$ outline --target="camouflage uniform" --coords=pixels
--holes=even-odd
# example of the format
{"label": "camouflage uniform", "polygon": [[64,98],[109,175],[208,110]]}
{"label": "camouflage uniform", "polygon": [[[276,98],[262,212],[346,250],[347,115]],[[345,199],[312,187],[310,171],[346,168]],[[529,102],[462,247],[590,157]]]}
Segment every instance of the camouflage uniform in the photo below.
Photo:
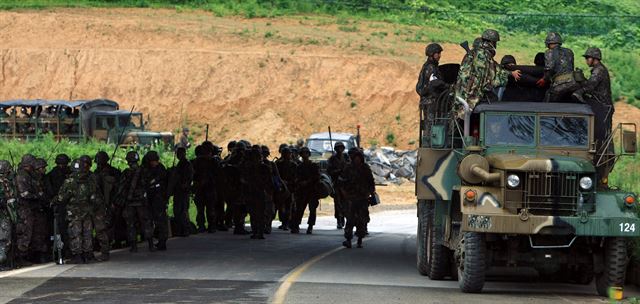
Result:
{"label": "camouflage uniform", "polygon": [[185,158],[179,157],[179,160],[176,166],[171,171],[170,187],[171,195],[173,195],[173,212],[177,230],[172,233],[177,236],[188,236],[190,233],[190,228],[189,209],[191,185],[193,178],[193,168],[190,162]]}
{"label": "camouflage uniform", "polygon": [[246,212],[246,205],[242,187],[242,180],[243,154],[245,149],[243,144],[237,143],[234,152],[226,161],[223,161],[222,173],[225,178],[225,200],[231,209],[232,215],[232,220],[234,228],[234,234],[242,235],[247,233],[244,228],[244,216]]}
{"label": "camouflage uniform", "polygon": [[[95,209],[92,220],[96,231],[96,238],[98,241],[102,255],[100,259],[107,260],[108,258],[112,240],[126,240],[126,224],[122,216],[122,207],[116,205],[116,199],[118,182],[120,175],[120,171],[107,163],[109,159],[107,154],[103,152],[97,152],[95,159],[97,167],[94,172],[94,175],[98,186],[98,190],[102,197],[103,204],[99,205],[95,205]],[[119,233],[115,231],[125,227],[125,233]],[[116,238],[117,234],[121,236]]]}
{"label": "camouflage uniform", "polygon": [[337,221],[337,225],[338,229],[342,229],[344,227],[345,221],[346,208],[343,193],[339,190],[342,186],[339,181],[339,177],[344,169],[349,163],[349,159],[347,155],[343,153],[344,147],[343,143],[336,143],[334,150],[338,151],[339,147],[342,147],[340,151],[330,157],[328,163],[327,171],[332,180],[335,193],[333,198],[334,200],[334,216]]}
{"label": "camouflage uniform", "polygon": [[122,200],[121,204],[124,205],[123,218],[124,216],[127,226],[127,237],[132,252],[137,252],[137,236],[136,223],[138,223],[144,234],[144,238],[148,241],[150,251],[154,250],[153,242],[152,238],[153,230],[149,214],[149,208],[147,200],[146,188],[146,184],[143,178],[143,169],[137,163],[138,155],[134,152],[128,152],[127,159],[130,167],[124,170],[120,182],[118,196]]}
{"label": "camouflage uniform", "polygon": [[168,172],[162,163],[160,163],[158,154],[154,151],[149,151],[143,159],[144,172],[143,181],[145,182],[147,197],[147,203],[150,208],[152,222],[155,229],[155,234],[158,239],[158,243],[156,247],[161,250],[165,250],[168,237],[168,220],[167,211],[168,203],[167,194]]}
{"label": "camouflage uniform", "polygon": [[275,163],[283,183],[283,189],[277,193],[275,203],[279,218],[282,224],[281,229],[288,230],[290,223],[291,213],[293,205],[293,200],[292,193],[295,189],[295,185],[297,166],[295,162],[290,157],[290,151],[288,147],[281,149],[282,157],[275,161]]}
{"label": "camouflage uniform", "polygon": [[[82,165],[88,167],[73,174],[70,178],[66,179],[54,201],[56,205],[66,204],[67,218],[69,225],[68,229],[70,241],[69,246],[74,259],[81,255],[86,259],[93,256],[92,233],[93,229],[92,216],[97,206],[104,205],[95,176],[89,172],[90,162]],[[88,159],[88,156],[84,156]]]}
{"label": "camouflage uniform", "polygon": [[36,167],[39,161],[30,155],[25,155],[20,163],[16,179],[16,187],[18,195],[17,213],[19,220],[16,226],[17,244],[18,254],[21,260],[26,259],[30,251],[42,258],[47,251],[47,244],[45,240],[48,237],[47,232],[47,221],[45,217],[44,211],[46,200],[41,174],[37,172]]}
{"label": "camouflage uniform", "polygon": [[10,250],[12,243],[12,231],[15,213],[16,192],[12,169],[11,165],[8,161],[0,160],[0,265],[4,264],[8,259]]}
{"label": "camouflage uniform", "polygon": [[460,66],[457,81],[454,87],[456,96],[466,100],[471,109],[480,101],[487,99],[486,94],[498,87],[503,87],[507,84],[510,72],[504,69],[493,59],[495,55],[495,49],[489,41],[484,41],[476,50],[469,53],[465,56]]}
{"label": "camouflage uniform", "polygon": [[546,45],[553,44],[558,44],[556,47],[547,49],[545,52],[545,72],[544,79],[545,83],[552,83],[546,95],[545,101],[550,102],[558,101],[578,88],[573,76],[574,66],[574,54],[572,50],[561,46],[562,40],[558,34],[553,32],[548,34],[547,38],[545,41]]}
{"label": "camouflage uniform", "polygon": [[273,184],[271,167],[261,161],[262,157],[261,152],[259,149],[254,149],[249,152],[249,160],[245,162],[242,168],[242,184],[245,191],[245,199],[250,215],[250,219],[252,231],[251,239],[264,239],[265,221],[265,208],[268,200],[268,196],[273,193]]}
{"label": "camouflage uniform", "polygon": [[[71,173],[71,169],[68,165],[70,161],[69,157],[64,154],[57,155],[55,161],[57,165],[50,172],[46,174],[44,179],[46,192],[48,200],[52,200],[58,194],[60,189]],[[62,238],[63,244],[68,244],[68,233],[67,229],[68,225],[66,221],[66,210],[64,205],[59,205],[53,214],[48,214],[46,219],[50,220],[47,226],[52,228],[53,224],[53,216],[57,217],[58,221],[58,229]],[[64,249],[68,250],[68,246]]]}
{"label": "camouflage uniform", "polygon": [[[217,197],[216,188],[216,175],[219,169],[220,164],[213,158],[211,148],[204,146],[198,146],[195,151],[200,151],[192,162],[192,166],[194,171],[193,176],[193,184],[194,200],[197,210],[196,220],[199,232],[208,231],[212,233],[216,231],[216,214],[215,206]],[[209,227],[205,227],[205,220],[208,226]]]}
{"label": "camouflage uniform", "polygon": [[[298,233],[301,222],[306,208],[309,207],[309,214],[308,223],[309,227],[306,233],[311,233],[316,220],[316,210],[319,205],[316,192],[316,187],[320,179],[320,169],[318,164],[314,163],[307,159],[302,161],[300,165],[297,167],[296,178],[297,176],[296,185],[295,198],[296,208],[294,216],[292,219],[292,233]],[[307,148],[303,147],[300,152],[300,154],[309,153]]]}
{"label": "camouflage uniform", "polygon": [[[353,160],[352,163],[348,164],[343,171],[340,177],[341,182],[345,185],[340,189],[342,190],[348,205],[347,222],[344,233],[346,239],[345,246],[350,247],[353,234],[353,228],[356,227],[356,235],[358,238],[358,245],[361,246],[362,240],[366,235],[368,218],[368,209],[370,196],[375,193],[375,185],[371,169],[365,162],[362,154],[357,148],[353,148],[349,153]],[[356,157],[362,158],[362,161],[355,161]]]}

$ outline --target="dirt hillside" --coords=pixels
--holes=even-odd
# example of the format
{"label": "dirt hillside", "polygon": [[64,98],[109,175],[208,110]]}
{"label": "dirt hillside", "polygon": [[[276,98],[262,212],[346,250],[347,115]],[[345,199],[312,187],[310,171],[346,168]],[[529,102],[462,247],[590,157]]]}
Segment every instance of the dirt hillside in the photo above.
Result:
{"label": "dirt hillside", "polygon": [[[109,98],[120,102],[124,109],[132,106],[149,115],[152,129],[174,131],[184,125],[190,126],[198,139],[202,139],[204,124],[210,124],[210,137],[219,144],[240,137],[274,146],[281,142],[292,142],[314,131],[324,131],[329,124],[336,131],[354,131],[357,124],[361,124],[365,144],[376,142],[385,145],[391,142],[401,148],[415,148],[417,97],[413,88],[423,59],[423,44],[408,42],[401,32],[407,29],[384,23],[351,24],[327,17],[298,17],[275,19],[219,18],[205,12],[181,12],[155,9],[85,10],[69,10],[0,12],[0,48],[1,64],[0,99],[34,98],[67,99]],[[443,62],[459,62],[463,51],[456,45],[445,45]]]}

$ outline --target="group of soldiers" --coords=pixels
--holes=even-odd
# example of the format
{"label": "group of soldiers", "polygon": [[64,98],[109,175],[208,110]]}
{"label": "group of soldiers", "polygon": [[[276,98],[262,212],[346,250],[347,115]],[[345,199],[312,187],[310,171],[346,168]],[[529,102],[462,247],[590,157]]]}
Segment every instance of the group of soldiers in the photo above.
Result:
{"label": "group of soldiers", "polygon": [[[461,63],[456,81],[451,87],[445,83],[438,66],[443,48],[437,43],[428,44],[425,50],[427,59],[422,68],[416,87],[416,91],[420,97],[420,104],[425,120],[431,119],[440,112],[450,112],[451,108],[437,104],[440,94],[447,93],[456,100],[465,100],[471,109],[479,102],[492,102],[500,99],[501,93],[508,83],[523,84],[529,83],[533,86],[546,90],[542,102],[581,102],[591,106],[595,115],[595,137],[598,153],[611,153],[612,146],[604,143],[611,133],[614,108],[612,103],[609,72],[602,62],[602,51],[595,47],[588,48],[583,55],[586,63],[591,69],[591,76],[586,80],[581,70],[574,68],[574,51],[563,46],[563,39],[559,33],[549,32],[544,42],[546,49],[543,53],[538,53],[533,64],[542,68],[542,74],[539,78],[518,68],[514,56],[505,55],[499,63],[494,59],[500,36],[496,30],[488,29],[479,37],[474,40],[472,49],[468,50]],[[605,179],[611,169],[604,166],[599,168],[599,175]],[[462,116],[458,110],[458,117]]]}
{"label": "group of soldiers", "polygon": [[[310,209],[306,234],[312,234],[316,219],[316,210],[319,205],[321,172],[319,165],[310,160],[310,149],[282,144],[279,150],[280,156],[271,161],[269,148],[243,141],[228,143],[228,155],[222,157],[222,149],[208,141],[195,147],[195,159],[187,160],[187,147],[179,145],[175,150],[174,166],[167,169],[156,151],[149,151],[142,157],[135,151],[129,151],[125,157],[128,167],[122,171],[111,166],[109,154],[99,151],[94,158],[84,155],[72,161],[66,154],[56,155],[54,168],[47,173],[47,160],[24,154],[15,171],[11,162],[0,159],[0,265],[20,267],[51,261],[52,257],[72,263],[88,263],[108,260],[111,247],[126,244],[132,252],[137,252],[139,241],[147,242],[149,251],[166,250],[168,235],[185,236],[189,234],[232,230],[235,235],[251,235],[251,239],[262,239],[271,232],[272,222],[278,217],[282,224],[277,228],[298,234],[305,210]],[[328,173],[333,179],[334,197],[337,207],[338,228],[345,228],[343,245],[351,248],[354,228],[356,228],[357,244],[361,248],[369,218],[368,207],[372,198],[376,196],[373,176],[361,150],[355,147],[344,154],[345,146],[336,142],[334,156],[329,160]],[[197,209],[195,226],[189,219],[189,208],[192,197]],[[167,211],[169,200],[173,200],[173,221],[168,218]],[[250,216],[251,230],[245,229],[245,218]]]}

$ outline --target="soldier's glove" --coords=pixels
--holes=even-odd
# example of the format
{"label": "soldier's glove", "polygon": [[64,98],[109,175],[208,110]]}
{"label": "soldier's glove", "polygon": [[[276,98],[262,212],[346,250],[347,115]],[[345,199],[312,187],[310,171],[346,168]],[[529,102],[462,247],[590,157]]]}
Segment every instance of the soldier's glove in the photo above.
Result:
{"label": "soldier's glove", "polygon": [[536,82],[536,86],[540,88],[541,88],[545,87],[546,83],[545,79],[543,78],[540,79]]}

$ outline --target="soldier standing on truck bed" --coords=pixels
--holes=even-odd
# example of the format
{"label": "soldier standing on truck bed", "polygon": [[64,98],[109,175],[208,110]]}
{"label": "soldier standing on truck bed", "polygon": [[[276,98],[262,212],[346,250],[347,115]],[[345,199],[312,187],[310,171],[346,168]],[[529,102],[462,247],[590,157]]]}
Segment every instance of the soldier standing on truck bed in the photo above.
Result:
{"label": "soldier standing on truck bed", "polygon": [[[426,134],[430,134],[429,128],[434,118],[434,112],[436,112],[438,107],[435,103],[439,95],[446,87],[446,83],[443,81],[438,68],[438,64],[443,50],[439,44],[435,43],[431,43],[425,47],[425,54],[427,58],[421,69],[416,87],[416,92],[420,97],[421,123],[423,124]],[[338,225],[338,226],[342,226],[345,224],[343,223]]]}
{"label": "soldier standing on truck bed", "polygon": [[[612,103],[611,94],[610,78],[608,70],[602,63],[602,55],[600,49],[591,47],[587,49],[583,56],[588,66],[592,68],[590,77],[583,85],[580,89],[573,93],[573,97],[582,102],[589,104],[595,114],[594,138],[596,141],[596,147],[597,155],[604,153],[609,154],[613,154],[613,142],[605,146],[605,142],[612,131],[612,119],[615,109]],[[613,162],[609,161],[607,163],[598,167],[598,173],[600,181],[607,179],[608,175],[612,168]],[[594,160],[597,162],[599,157]],[[583,97],[591,97],[586,99]]]}
{"label": "soldier standing on truck bed", "polygon": [[471,109],[480,101],[489,100],[487,93],[491,93],[495,88],[506,86],[510,73],[518,81],[521,74],[519,70],[512,71],[508,71],[502,68],[494,59],[496,52],[497,42],[500,41],[499,32],[489,29],[484,31],[481,37],[482,41],[479,46],[465,56],[461,64],[456,83],[454,86],[455,96],[460,98],[466,101]]}
{"label": "soldier standing on truck bed", "polygon": [[563,98],[566,95],[571,93],[577,89],[577,84],[573,77],[574,65],[574,54],[572,50],[561,46],[563,42],[561,36],[555,32],[549,32],[545,40],[547,48],[545,52],[545,73],[543,78],[539,79],[536,83],[538,87],[545,87],[548,83],[550,85],[545,98],[545,102],[553,102]]}

